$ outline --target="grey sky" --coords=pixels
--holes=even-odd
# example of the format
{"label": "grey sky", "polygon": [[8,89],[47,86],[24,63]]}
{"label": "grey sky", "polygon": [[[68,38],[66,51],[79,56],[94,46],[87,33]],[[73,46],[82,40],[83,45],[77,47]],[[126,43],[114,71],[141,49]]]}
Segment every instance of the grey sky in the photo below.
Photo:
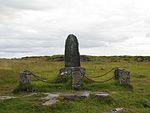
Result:
{"label": "grey sky", "polygon": [[74,34],[78,37],[80,45],[80,54],[97,55],[150,55],[150,0],[0,0],[0,57],[17,57],[37,55],[44,55],[63,54],[64,50],[64,46],[65,40],[68,34]]}

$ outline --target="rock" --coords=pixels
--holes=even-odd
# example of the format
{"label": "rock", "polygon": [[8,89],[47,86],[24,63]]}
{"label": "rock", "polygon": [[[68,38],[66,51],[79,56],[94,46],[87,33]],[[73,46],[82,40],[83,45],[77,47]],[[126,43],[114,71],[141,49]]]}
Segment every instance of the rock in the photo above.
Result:
{"label": "rock", "polygon": [[125,110],[122,108],[115,108],[111,111],[118,112],[123,112]]}
{"label": "rock", "polygon": [[84,99],[89,97],[90,96],[90,92],[86,91],[84,92],[79,92],[77,95],[78,98],[80,99]]}
{"label": "rock", "polygon": [[106,113],[115,113],[120,112],[124,112],[126,110],[123,108],[116,108],[112,109],[112,110],[108,112],[103,112]]}
{"label": "rock", "polygon": [[68,94],[70,93],[59,95],[63,97],[63,100],[67,101],[71,100],[75,100],[76,98],[76,94]]}
{"label": "rock", "polygon": [[90,92],[86,91],[82,92],[72,93],[68,93],[60,94],[61,97],[63,97],[63,100],[69,100],[82,99],[88,98],[90,96]]}
{"label": "rock", "polygon": [[[69,101],[83,99],[90,98],[91,94],[95,96],[96,98],[101,99],[106,98],[104,97],[109,97],[109,94],[105,92],[96,92],[92,93],[89,91],[78,91],[80,92],[64,93],[59,92],[47,93],[42,92],[36,93],[28,93],[28,94],[21,97],[28,97],[39,94],[45,95],[45,97],[40,98],[40,99],[42,103],[42,105],[47,106],[51,106],[57,104],[57,102],[60,102],[61,100],[67,102]],[[0,100],[6,100],[16,98],[18,97],[10,96],[0,96]],[[116,107],[116,111],[119,111],[118,107],[117,109]],[[59,96],[61,97],[63,98],[59,98]]]}
{"label": "rock", "polygon": [[102,99],[110,96],[108,95],[110,94],[103,92],[98,92],[94,94],[97,99]]}
{"label": "rock", "polygon": [[63,100],[65,101],[69,101],[79,99],[84,99],[89,97],[90,96],[90,92],[86,91],[82,92],[72,93],[43,93],[41,94],[46,94],[47,96],[40,99],[44,101],[44,103],[42,105],[50,106],[55,104],[60,101],[58,99],[59,96],[62,97]]}
{"label": "rock", "polygon": [[0,96],[0,100],[7,100],[16,98],[17,97],[11,96]]}
{"label": "rock", "polygon": [[50,93],[46,93],[49,94],[45,97],[40,99],[44,100],[48,100],[57,99],[55,98],[59,97],[59,92],[58,94],[56,93],[57,94]]}
{"label": "rock", "polygon": [[42,93],[44,94],[48,95],[47,96],[43,98],[40,99],[45,101],[42,105],[46,106],[50,106],[54,105],[58,102],[57,97],[59,97],[60,93]]}
{"label": "rock", "polygon": [[46,106],[50,106],[55,105],[58,101],[59,103],[59,101],[55,99],[51,99],[47,101],[42,104],[42,105]]}
{"label": "rock", "polygon": [[28,97],[38,94],[36,93],[30,93],[26,95],[23,97]]}
{"label": "rock", "polygon": [[64,67],[66,68],[61,68],[59,71],[59,75],[61,79],[65,79],[70,77],[72,73],[72,69],[70,68],[68,68]]}
{"label": "rock", "polygon": [[150,102],[146,102],[145,104],[144,102],[144,107],[146,107],[150,108]]}

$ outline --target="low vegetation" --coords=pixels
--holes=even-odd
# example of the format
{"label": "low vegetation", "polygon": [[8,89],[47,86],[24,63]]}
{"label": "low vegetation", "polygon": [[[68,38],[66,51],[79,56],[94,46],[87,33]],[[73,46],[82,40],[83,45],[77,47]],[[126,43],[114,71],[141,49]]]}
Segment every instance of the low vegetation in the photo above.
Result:
{"label": "low vegetation", "polygon": [[65,83],[49,84],[39,81],[32,77],[32,84],[26,92],[18,87],[19,73],[24,70],[30,70],[35,74],[48,79],[50,81],[56,81],[58,77],[59,69],[64,67],[63,61],[64,57],[61,55],[54,55],[56,56],[34,57],[26,57],[18,59],[0,59],[0,96],[7,95],[14,95],[21,98],[9,100],[0,100],[0,113],[102,113],[110,110],[117,107],[122,107],[126,109],[126,113],[150,113],[150,108],[145,106],[146,102],[150,101],[150,57],[148,56],[144,57],[144,56],[90,56],[81,55],[81,63],[82,67],[86,68],[86,76],[96,81],[102,81],[107,79],[113,76],[113,73],[109,73],[109,74],[103,77],[99,78],[92,78],[95,76],[100,75],[108,71],[114,67],[121,67],[126,69],[131,72],[131,86],[127,86],[121,85],[112,80],[104,83],[93,83],[89,82],[84,78],[83,86],[81,90],[96,91],[104,91],[109,93],[112,98],[112,102],[102,101],[97,101],[99,100],[88,98],[90,99],[71,101],[63,103],[58,103],[58,105],[50,107],[42,106],[39,98],[43,95],[37,95],[29,97],[23,97],[26,93],[31,92],[71,92],[73,91],[69,85],[69,82]]}

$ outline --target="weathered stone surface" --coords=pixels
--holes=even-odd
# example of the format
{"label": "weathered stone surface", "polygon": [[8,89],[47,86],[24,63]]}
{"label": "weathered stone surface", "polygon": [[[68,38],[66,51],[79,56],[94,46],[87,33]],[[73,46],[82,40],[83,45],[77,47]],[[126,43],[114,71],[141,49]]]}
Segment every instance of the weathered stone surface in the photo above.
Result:
{"label": "weathered stone surface", "polygon": [[59,72],[59,74],[61,78],[66,78],[71,76],[73,71],[79,71],[82,77],[83,76],[85,75],[85,68],[81,67],[64,67],[66,68],[61,68]]}
{"label": "weathered stone surface", "polygon": [[93,95],[98,99],[103,99],[109,97],[109,94],[105,92],[95,92]]}
{"label": "weathered stone surface", "polygon": [[146,102],[145,104],[144,102],[144,107],[150,108],[150,102]]}
{"label": "weathered stone surface", "polygon": [[57,99],[55,98],[59,97],[60,94],[58,93],[59,94],[55,93],[57,94],[53,93],[55,94],[51,93],[47,93],[49,94],[45,97],[40,99],[44,100],[48,100]]}
{"label": "weathered stone surface", "polygon": [[31,74],[28,72],[24,71],[20,73],[20,85],[29,85],[31,81]]}
{"label": "weathered stone surface", "polygon": [[55,105],[58,101],[59,103],[59,101],[55,99],[51,99],[47,101],[42,104],[42,105],[46,106],[50,106]]}
{"label": "weathered stone surface", "polygon": [[65,47],[65,67],[80,67],[80,56],[78,46],[79,46],[78,41],[75,35],[71,34],[67,37]]}
{"label": "weathered stone surface", "polygon": [[77,93],[77,97],[80,99],[82,99],[89,98],[90,94],[90,92],[86,91],[82,92]]}
{"label": "weathered stone surface", "polygon": [[71,100],[75,100],[76,98],[76,94],[71,93],[67,93],[59,95],[63,97],[63,100],[67,101]]}
{"label": "weathered stone surface", "polygon": [[0,96],[0,100],[7,100],[16,98],[17,97],[11,96]]}
{"label": "weathered stone surface", "polygon": [[120,112],[124,112],[126,110],[123,108],[116,108],[112,109],[112,110],[108,112],[103,112],[106,113],[115,113]]}
{"label": "weathered stone surface", "polygon": [[25,97],[29,97],[37,94],[39,93],[30,93],[26,95],[23,96]]}
{"label": "weathered stone surface", "polygon": [[63,97],[63,100],[71,100],[80,99],[84,99],[90,97],[90,92],[88,91],[80,91],[82,92],[70,93],[59,93],[59,96]]}
{"label": "weathered stone surface", "polygon": [[85,74],[85,68],[79,67],[67,67],[60,69],[60,71],[59,75],[62,80],[66,80],[70,78],[72,78],[72,87],[75,89],[80,89],[81,83],[81,79]]}
{"label": "weathered stone surface", "polygon": [[[24,97],[28,97],[40,94],[43,94],[43,97],[45,94],[45,97],[39,98],[39,99],[42,103],[42,105],[47,106],[51,106],[56,104],[59,103],[61,98],[59,98],[59,96],[62,97],[63,100],[66,101],[76,100],[90,98],[91,94],[96,94],[94,95],[100,97],[98,98],[103,97],[107,97],[108,94],[103,92],[95,92],[93,93],[89,91],[80,91],[76,92],[67,92],[69,93],[65,92],[67,93],[61,92],[53,92],[51,93],[47,92],[49,93],[39,92],[35,93],[37,92],[27,94],[23,96],[20,98]],[[19,98],[21,97],[8,96],[0,96],[0,100],[6,100],[15,98]]]}
{"label": "weathered stone surface", "polygon": [[41,105],[51,105],[52,103],[56,104],[54,103],[58,101],[54,101],[57,100],[59,96],[63,98],[64,101],[68,101],[72,100],[81,99],[89,98],[90,96],[90,92],[88,91],[79,91],[81,92],[69,93],[59,93],[61,92],[53,93],[40,93],[43,94],[47,95],[47,96],[40,99],[41,100],[43,100],[45,102]]}
{"label": "weathered stone surface", "polygon": [[105,94],[98,94],[100,93],[94,95],[99,98],[104,97],[108,97],[110,95],[108,94],[103,93]]}
{"label": "weathered stone surface", "polygon": [[58,96],[59,98],[60,93],[42,93],[44,94],[48,95],[47,96],[40,99],[45,101],[44,102],[42,105],[46,106],[50,106],[54,105],[58,102],[59,102],[57,99]]}
{"label": "weathered stone surface", "polygon": [[119,67],[115,68],[114,69],[114,73],[115,77],[114,75],[114,80],[119,81],[121,85],[122,84],[130,84],[130,72],[124,69],[118,68]]}
{"label": "weathered stone surface", "polygon": [[81,85],[81,79],[82,73],[81,75],[80,69],[77,69],[73,71],[72,74],[72,87],[76,89],[79,89]]}
{"label": "weathered stone surface", "polygon": [[72,72],[72,69],[70,68],[61,68],[59,72],[60,77],[61,79],[65,79],[71,76]]}

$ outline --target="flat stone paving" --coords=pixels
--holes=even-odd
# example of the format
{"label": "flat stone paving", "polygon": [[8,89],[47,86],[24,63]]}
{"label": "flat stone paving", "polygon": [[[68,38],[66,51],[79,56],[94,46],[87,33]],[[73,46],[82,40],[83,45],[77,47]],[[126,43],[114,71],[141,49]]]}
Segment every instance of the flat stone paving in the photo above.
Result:
{"label": "flat stone paving", "polygon": [[[30,93],[23,96],[20,98],[25,97],[28,97],[33,96],[39,94],[44,94],[45,96],[46,97],[42,97],[38,99],[42,101],[42,105],[47,106],[51,106],[57,103],[58,101],[59,103],[59,101],[58,97],[62,97],[64,101],[67,101],[79,99],[85,99],[90,97],[91,95],[95,97],[96,98],[100,99],[106,97],[110,96],[109,95],[108,93],[104,92],[97,92],[83,91],[80,91],[76,92],[58,92],[44,93],[45,92],[41,93],[43,92],[34,93]],[[0,100],[5,100],[17,98],[17,97],[13,96],[0,96]],[[18,97],[19,98],[21,97]]]}
{"label": "flat stone paving", "polygon": [[100,99],[101,98],[107,97],[110,95],[108,93],[104,92],[96,92],[92,93],[94,92],[84,91],[80,91],[82,92],[77,92],[71,93],[67,92],[63,93],[44,93],[48,96],[44,97],[42,97],[41,100],[45,100],[45,101],[42,105],[50,106],[57,103],[58,101],[58,97],[62,97],[64,101],[67,101],[79,99],[84,99],[88,98],[92,95],[95,95],[93,96]]}
{"label": "flat stone paving", "polygon": [[123,108],[115,108],[107,112],[103,112],[106,113],[114,113],[123,112],[127,111]]}
{"label": "flat stone paving", "polygon": [[[111,97],[110,96],[107,92],[96,92],[84,91],[81,91],[77,92],[59,92],[43,93],[45,92],[41,93],[43,92],[31,93],[27,94],[21,97],[9,96],[0,96],[0,100],[7,100],[17,98],[28,97],[33,96],[39,94],[44,94],[45,96],[46,97],[42,97],[38,99],[42,101],[42,105],[45,106],[51,106],[55,105],[59,102],[61,101],[57,98],[60,97],[62,97],[64,101],[68,101],[78,99],[83,99],[90,98],[92,95],[92,97],[94,96],[95,98],[102,99],[107,97]],[[103,113],[111,113],[122,112],[127,111],[123,108],[115,108],[109,111]],[[148,105],[150,104],[148,101]]]}
{"label": "flat stone paving", "polygon": [[0,100],[7,100],[16,98],[18,97],[10,96],[0,96]]}

